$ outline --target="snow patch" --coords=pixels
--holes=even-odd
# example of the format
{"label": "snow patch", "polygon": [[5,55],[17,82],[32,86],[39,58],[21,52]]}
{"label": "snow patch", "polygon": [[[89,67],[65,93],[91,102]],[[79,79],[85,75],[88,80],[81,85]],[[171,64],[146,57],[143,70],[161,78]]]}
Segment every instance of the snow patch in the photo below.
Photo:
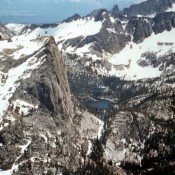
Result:
{"label": "snow patch", "polygon": [[[4,171],[0,170],[0,175],[11,175],[14,173],[12,172],[17,172],[18,170],[19,164],[15,164],[17,161],[22,155],[20,155],[16,160],[14,164],[13,165],[10,170],[6,170]],[[31,142],[32,141],[28,140],[26,145],[20,146],[19,146],[21,149],[21,154],[24,154],[24,152],[30,144]]]}
{"label": "snow patch", "polygon": [[[17,60],[27,55],[29,55],[33,53],[36,49],[37,47],[37,50],[43,46],[43,43],[39,41],[32,41],[27,38],[26,37],[22,35],[23,36],[16,36],[12,38],[12,42],[8,42],[7,40],[1,41],[0,48],[0,52],[2,52],[1,56],[1,57],[3,56],[2,54],[4,54],[10,56],[14,59]],[[10,54],[9,52],[10,50]]]}
{"label": "snow patch", "polygon": [[[173,37],[175,34],[175,29],[170,30],[172,31],[165,31],[162,33],[155,35],[157,34],[153,34],[148,38],[146,38],[143,42],[143,43],[138,44],[131,42],[119,53],[108,57],[109,62],[113,64],[114,66],[112,69],[109,73],[110,75],[119,77],[127,79],[135,80],[147,78],[151,78],[158,77],[161,75],[162,71],[159,71],[159,68],[154,68],[150,66],[148,67],[143,67],[139,66],[137,62],[142,58],[141,55],[146,52],[152,52],[156,53],[158,57],[166,54],[169,52],[175,51],[175,42]],[[159,43],[167,43],[167,42],[172,44],[170,45],[159,45]],[[123,70],[117,70],[118,67],[118,69],[122,66]],[[129,60],[131,61],[129,65]]]}
{"label": "snow patch", "polygon": [[170,12],[175,11],[175,3],[171,6],[173,7],[168,8],[166,11],[166,12]]}
{"label": "snow patch", "polygon": [[143,17],[154,18],[156,16],[156,12],[152,13],[154,14],[144,15],[139,15],[138,13],[137,17]]}
{"label": "snow patch", "polygon": [[[20,82],[19,80],[23,78],[23,76],[29,75],[28,76],[32,73],[31,70],[33,70],[39,67],[43,62],[43,57],[39,59],[34,55],[34,56],[30,58],[26,61],[20,65],[14,68],[12,68],[8,71],[6,80],[3,85],[0,85],[0,99],[1,103],[0,108],[0,117],[2,117],[2,116],[7,108],[8,108],[9,104],[9,100],[12,96],[16,89],[20,84]],[[1,75],[1,70],[0,73]]]}
{"label": "snow patch", "polygon": [[92,143],[89,139],[88,142],[88,150],[86,154],[87,155],[89,155],[91,153],[92,149]]}
{"label": "snow patch", "polygon": [[17,172],[18,170],[18,166],[20,165],[13,165],[11,169],[9,170],[4,171],[0,170],[0,175],[12,175],[14,173],[12,172]]}
{"label": "snow patch", "polygon": [[30,139],[29,141],[28,139],[26,145],[22,145],[18,147],[21,148],[21,154],[24,154],[24,152],[31,143]]}
{"label": "snow patch", "polygon": [[112,17],[110,17],[111,22],[114,23],[115,23],[115,19]]}
{"label": "snow patch", "polygon": [[100,120],[99,121],[99,126],[98,135],[98,139],[100,139],[102,135],[104,124],[104,122]]}
{"label": "snow patch", "polygon": [[112,33],[117,33],[114,28],[106,28],[107,30],[108,31]]}
{"label": "snow patch", "polygon": [[22,114],[25,116],[29,114],[30,112],[30,110],[35,109],[37,109],[39,107],[37,106],[32,105],[34,104],[30,104],[22,100],[18,100],[20,99],[17,100],[12,102],[14,111],[16,108],[19,108],[19,112],[18,110],[19,114],[23,115]]}
{"label": "snow patch", "polygon": [[33,39],[39,36],[54,36],[56,42],[68,39],[75,38],[81,36],[85,37],[89,35],[94,35],[99,32],[102,26],[102,22],[100,21],[96,22],[94,18],[84,18],[86,19],[81,19],[67,23],[66,22],[64,23],[59,24],[58,26],[53,28],[51,27],[46,29],[40,28],[38,28],[36,29],[27,36],[28,38]]}
{"label": "snow patch", "polygon": [[20,24],[10,23],[6,25],[5,25],[8,29],[18,35],[19,33],[20,35],[20,33],[24,28],[26,25],[24,24]]}

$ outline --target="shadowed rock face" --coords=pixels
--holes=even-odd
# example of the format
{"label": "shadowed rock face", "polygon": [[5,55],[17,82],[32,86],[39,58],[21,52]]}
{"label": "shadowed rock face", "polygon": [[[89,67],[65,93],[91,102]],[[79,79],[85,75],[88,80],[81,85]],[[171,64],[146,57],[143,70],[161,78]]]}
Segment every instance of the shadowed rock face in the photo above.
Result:
{"label": "shadowed rock face", "polygon": [[142,41],[146,38],[150,36],[152,33],[152,28],[151,23],[145,20],[141,20],[137,21],[136,25],[136,29],[134,35],[134,40],[135,42]]}
{"label": "shadowed rock face", "polygon": [[63,21],[64,22],[68,23],[74,21],[75,19],[75,21],[81,18],[82,17],[78,14],[74,14],[74,15],[70,17]]}
{"label": "shadowed rock face", "polygon": [[96,9],[98,10],[94,10],[94,11],[90,13],[90,17],[91,16],[95,18],[95,21],[100,21],[104,19],[104,16],[105,18],[108,14],[108,11],[105,9]]}
{"label": "shadowed rock face", "polygon": [[[125,36],[124,30],[120,21],[111,22],[109,13],[105,12],[107,14],[103,15],[100,13],[104,12],[102,9],[101,11],[97,11],[101,14],[100,19],[101,17],[104,21],[101,29],[98,33],[94,35],[90,35],[85,37],[80,36],[80,37],[69,39],[64,42],[63,43],[63,48],[68,46],[80,48],[88,44],[92,43],[92,49],[99,53],[107,52],[110,53],[114,53],[118,52],[123,49],[127,42],[130,41],[130,36],[126,35]],[[100,17],[97,14],[96,18]]]}
{"label": "shadowed rock face", "polygon": [[174,2],[175,4],[175,0],[158,0],[160,1],[154,0],[149,0],[144,2],[143,2],[139,4],[135,4],[130,6],[129,8],[125,8],[123,11],[123,13],[128,15],[129,17],[133,16],[142,15],[150,15],[155,13],[158,14],[164,12],[170,7],[171,7]]}
{"label": "shadowed rock face", "polygon": [[4,26],[5,25],[0,24],[0,40],[6,40],[10,39],[13,35],[13,33]]}
{"label": "shadowed rock face", "polygon": [[111,11],[113,16],[117,17],[120,13],[118,5],[115,5]]}
{"label": "shadowed rock face", "polygon": [[71,95],[68,82],[67,77],[65,66],[61,55],[59,51],[53,38],[50,38],[49,42],[45,45],[43,50],[40,54],[46,55],[45,58],[46,60],[41,67],[37,71],[35,74],[36,75],[33,82],[32,83],[27,89],[29,93],[39,100],[41,104],[45,106],[49,111],[55,114],[69,115],[73,114],[71,98]]}
{"label": "shadowed rock face", "polygon": [[[25,69],[30,72],[28,77],[20,77],[18,80],[19,85],[9,100],[9,107],[4,114],[3,120],[0,124],[0,168],[3,171],[11,169],[12,165],[14,164],[19,166],[17,171],[13,173],[14,175],[29,174],[42,174],[46,171],[51,171],[51,174],[60,174],[65,169],[71,172],[81,168],[82,164],[80,162],[82,159],[82,155],[86,154],[89,149],[88,142],[98,136],[102,126],[102,122],[93,115],[86,111],[80,109],[76,107],[74,117],[70,91],[64,63],[61,55],[52,36],[51,37],[36,38],[37,40],[45,42],[44,46],[35,51],[34,53],[18,60],[15,60],[19,63],[16,66],[20,65],[29,61],[27,64],[33,65],[39,62],[38,66],[34,69]],[[23,104],[17,109],[14,104],[17,100],[21,102],[25,102],[29,107],[27,114],[21,113],[20,110],[25,108],[25,104]],[[118,173],[122,175],[125,174],[123,170],[117,169]],[[8,120],[8,116],[11,116],[14,120]]]}
{"label": "shadowed rock face", "polygon": [[144,39],[149,37],[154,32],[155,34],[160,33],[166,30],[170,31],[171,29],[175,27],[175,13],[173,12],[166,12],[164,13],[158,14],[157,16],[152,19],[147,18],[143,17],[138,17],[140,18],[134,17],[130,18],[130,19],[126,27],[126,32],[133,36],[133,41],[137,43],[140,42],[142,42]]}
{"label": "shadowed rock face", "polygon": [[[26,78],[19,77],[18,81],[19,85],[9,100],[9,107],[2,117],[2,121],[0,124],[0,168],[2,171],[11,169],[13,164],[20,164],[19,171],[13,174],[23,174],[31,174],[27,170],[28,163],[24,162],[29,162],[33,157],[37,157],[35,161],[42,162],[49,156],[53,162],[54,158],[55,163],[63,161],[66,167],[67,165],[67,161],[71,158],[69,153],[65,153],[68,150],[78,156],[78,152],[73,148],[72,151],[72,141],[68,142],[74,136],[75,130],[71,121],[71,116],[73,116],[73,108],[71,99],[71,95],[68,82],[66,70],[64,62],[53,37],[44,37],[36,40],[43,41],[43,47],[38,49],[32,54],[20,59],[14,61],[18,62],[16,66],[20,65],[28,61],[28,65],[33,65],[38,62],[36,69],[28,69],[29,76]],[[28,109],[23,105],[16,107],[14,104],[17,100],[25,103],[30,106]],[[44,168],[37,165],[34,171],[40,171],[39,174],[43,174]],[[61,140],[62,136],[67,140],[63,143],[57,143]],[[19,111],[25,109],[29,110],[27,114]],[[62,153],[63,148],[64,149],[64,156],[68,158],[64,161]],[[7,119],[10,115],[14,120]],[[22,146],[26,147],[25,151],[22,150]],[[62,131],[65,135],[61,135]],[[55,159],[57,154],[57,161]]]}
{"label": "shadowed rock face", "polygon": [[131,33],[129,34],[133,35],[133,41],[136,42],[142,42],[145,38],[149,37],[152,33],[152,27],[151,20],[149,20],[145,18],[131,18],[128,23],[126,27],[126,32]]}
{"label": "shadowed rock face", "polygon": [[[94,17],[96,21],[102,21],[102,26],[100,30],[97,34],[93,35],[89,35],[85,37],[79,36],[75,38],[71,38],[64,41],[60,41],[59,44],[62,43],[64,51],[69,47],[79,48],[83,47],[87,44],[91,44],[91,49],[99,55],[104,53],[108,53],[113,54],[120,52],[127,44],[132,39],[133,42],[138,43],[143,42],[144,39],[150,37],[153,32],[157,34],[162,32],[166,30],[170,30],[175,27],[175,17],[174,12],[164,12],[165,10],[164,8],[163,13],[157,15],[153,18],[145,17],[139,17],[132,15],[135,17],[126,17],[122,16],[122,13],[118,9],[117,4],[110,12],[105,9],[101,9],[93,11],[89,16]],[[125,27],[124,22],[126,25]]]}
{"label": "shadowed rock face", "polygon": [[165,12],[167,13],[163,13],[156,16],[153,20],[154,24],[153,29],[156,34],[159,33],[160,33],[166,30],[170,31],[174,26],[175,28],[175,13],[173,12]]}
{"label": "shadowed rock face", "polygon": [[[15,60],[11,59],[12,63],[12,67],[6,66],[7,62],[2,60],[1,64],[7,67],[7,72],[12,69],[21,65],[23,65],[28,61],[27,65],[34,66],[37,61],[38,65],[35,69],[26,69],[25,73],[29,73],[26,79],[21,77],[17,80],[19,84],[9,101],[9,108],[5,111],[3,116],[0,116],[2,120],[0,123],[0,169],[9,171],[14,163],[18,164],[21,162],[28,160],[33,157],[39,157],[44,160],[48,155],[49,152],[47,148],[50,147],[53,156],[59,151],[53,148],[53,141],[49,142],[43,140],[41,135],[48,135],[45,133],[50,133],[50,140],[60,136],[61,135],[56,134],[64,131],[62,130],[72,133],[68,135],[70,140],[70,135],[74,133],[72,128],[71,117],[73,114],[73,109],[70,90],[65,67],[64,62],[53,37],[42,37],[34,41],[37,42],[41,42],[44,46],[38,49],[37,47],[35,52],[20,59]],[[24,105],[14,107],[14,104],[17,100],[29,105],[28,114],[19,111],[25,108]],[[66,146],[66,150],[70,150],[69,143],[67,142],[63,145]],[[28,149],[24,151],[20,148],[26,146]],[[40,167],[36,169],[43,172],[43,168]],[[9,120],[9,115],[15,120]],[[20,169],[19,173],[27,168]],[[33,133],[35,133],[37,137],[33,137]],[[27,165],[22,163],[21,165],[25,167]],[[61,159],[61,155],[57,157]]]}
{"label": "shadowed rock face", "polygon": [[[2,148],[0,145],[0,169],[10,169],[17,157],[22,155],[20,171],[16,175],[26,171],[30,164],[30,159],[39,155],[41,159],[35,160],[34,168],[33,172],[41,171],[43,173],[45,166],[47,171],[51,166],[48,162],[43,163],[46,159],[51,157],[52,163],[62,165],[69,169],[77,168],[82,160],[79,153],[82,149],[82,144],[86,145],[86,152],[89,148],[88,142],[97,137],[100,123],[96,118],[85,111],[81,111],[77,106],[75,110],[75,116],[71,117],[74,113],[65,66],[61,54],[58,50],[54,40],[51,36],[42,48],[36,51],[35,55],[38,60],[43,60],[37,69],[33,70],[29,78],[19,80],[21,84],[13,95],[12,100],[21,99],[37,107],[31,110],[27,116],[23,116],[10,110],[4,115],[14,115],[17,120],[8,127],[0,131],[0,143],[2,143]],[[133,82],[121,80],[114,77],[100,76],[96,75],[94,71],[87,69],[92,67],[101,68],[105,67],[108,72],[112,70],[113,66],[117,70],[122,70],[130,66],[130,59],[128,65],[120,64],[114,66],[106,60],[97,60],[92,63],[92,58],[88,58],[85,54],[77,67],[71,65],[70,77],[76,96],[82,102],[92,97],[93,90],[101,85],[109,88],[103,95],[108,98],[114,100],[116,106],[106,120],[104,126],[106,131],[102,135],[105,151],[104,155],[107,161],[109,158],[115,163],[113,164],[122,162],[137,166],[144,165],[144,161],[149,162],[153,156],[159,158],[165,156],[162,162],[168,158],[172,153],[174,149],[174,142],[169,144],[169,140],[174,140],[174,120],[172,120],[172,113],[171,98],[173,91],[165,89],[166,93],[162,90],[156,89],[159,80],[152,80]],[[88,36],[84,37],[80,36],[76,38],[66,40],[63,46],[69,46],[80,48],[85,45],[94,42],[91,48],[99,54],[108,53],[114,54],[122,50],[131,39],[136,43],[141,42],[152,34],[152,32],[159,33],[165,30],[169,30],[175,26],[175,22],[174,13],[166,13],[157,15],[154,19],[139,17],[124,18],[127,22],[125,26],[120,18],[116,19],[110,19],[118,15],[118,8],[116,5],[110,13],[105,10],[98,10],[93,14],[96,20],[102,20],[103,24],[101,29],[98,34]],[[139,62],[142,67],[150,66],[157,67],[160,65],[167,67],[174,64],[174,54],[172,53],[161,58],[157,58],[155,53],[145,53],[142,55],[144,59]],[[18,146],[26,145],[30,140],[31,142],[23,156]],[[22,63],[17,60],[9,60],[9,68]],[[76,54],[72,55],[69,53],[72,60],[76,60]],[[174,75],[166,80],[169,84],[171,79],[174,81]],[[25,62],[29,57],[21,58],[21,62]],[[170,45],[173,43],[158,43],[159,45],[164,44]],[[86,68],[86,59],[90,66]],[[145,165],[145,170],[152,167]],[[164,84],[162,89],[166,88],[166,84]],[[107,157],[109,153],[113,157]],[[29,164],[23,164],[27,160]],[[169,133],[173,136],[169,138]],[[163,149],[160,147],[167,145]],[[155,152],[151,149],[155,147]],[[156,156],[158,152],[161,156]],[[10,156],[11,162],[8,160]],[[169,159],[174,160],[174,157]],[[123,175],[124,173],[118,173]]]}

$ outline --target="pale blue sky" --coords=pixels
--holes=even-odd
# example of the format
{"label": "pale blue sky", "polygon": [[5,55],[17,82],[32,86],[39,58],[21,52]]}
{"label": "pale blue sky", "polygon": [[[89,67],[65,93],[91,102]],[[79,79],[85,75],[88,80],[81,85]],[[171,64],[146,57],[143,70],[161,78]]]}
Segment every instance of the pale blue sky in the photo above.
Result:
{"label": "pale blue sky", "polygon": [[22,23],[46,23],[57,22],[62,20],[76,13],[78,13],[81,15],[86,15],[95,9],[102,8],[112,9],[113,5],[118,4],[121,9],[124,7],[128,6],[134,2],[142,1],[144,0],[0,0],[0,22],[3,23],[13,22]]}

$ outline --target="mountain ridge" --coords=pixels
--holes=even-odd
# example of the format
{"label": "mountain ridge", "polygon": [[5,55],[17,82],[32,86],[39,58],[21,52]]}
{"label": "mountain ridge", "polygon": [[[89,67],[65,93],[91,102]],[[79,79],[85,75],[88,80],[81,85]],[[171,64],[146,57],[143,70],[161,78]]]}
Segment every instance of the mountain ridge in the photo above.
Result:
{"label": "mountain ridge", "polygon": [[136,16],[132,17],[123,15],[116,6],[110,11],[103,9],[95,10],[92,14],[82,18],[77,14],[69,18],[62,23],[37,25],[22,25],[10,24],[5,26],[6,31],[11,31],[15,35],[0,42],[0,99],[3,105],[0,106],[1,121],[0,126],[0,174],[16,175],[27,174],[76,174],[122,174],[171,174],[174,170],[174,137],[175,133],[174,126],[175,99],[174,95],[175,91],[174,81],[175,75],[175,43],[173,37],[175,33],[175,12],[166,11],[151,17]]}
{"label": "mountain ridge", "polygon": [[124,14],[131,17],[132,16],[142,15],[145,16],[152,15],[156,14],[155,15],[166,11],[167,9],[172,7],[173,3],[175,3],[175,1],[173,0],[166,0],[168,1],[162,0],[147,0],[149,1],[142,2],[139,4],[135,4],[130,6],[129,8],[125,8],[123,11]]}

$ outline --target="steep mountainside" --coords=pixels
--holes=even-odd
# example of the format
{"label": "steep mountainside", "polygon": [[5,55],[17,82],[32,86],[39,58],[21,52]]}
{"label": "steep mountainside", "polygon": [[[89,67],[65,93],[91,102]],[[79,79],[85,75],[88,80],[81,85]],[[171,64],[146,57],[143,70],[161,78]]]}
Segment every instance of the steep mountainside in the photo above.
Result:
{"label": "steep mountainside", "polygon": [[[174,35],[175,19],[175,12],[164,12],[159,14],[152,18],[146,17],[130,17],[122,16],[118,9],[118,6],[114,6],[114,8],[110,11],[103,9],[96,10],[94,11],[86,17],[81,17],[77,14],[71,17],[59,24],[45,25],[37,25],[23,26],[22,28],[11,25],[7,25],[8,29],[13,29],[14,32],[19,33],[27,38],[32,39],[43,36],[54,36],[59,48],[64,54],[66,58],[66,62],[69,66],[82,64],[85,68],[102,75],[108,75],[120,77],[125,77],[127,79],[136,79],[143,78],[138,75],[138,71],[145,75],[144,71],[153,72],[151,76],[149,73],[144,78],[156,77],[165,72],[163,68],[164,61],[161,58],[168,54],[173,54],[174,50],[174,41],[171,36]],[[155,59],[162,63],[157,63],[160,65],[155,67],[155,63],[143,63],[143,59],[148,52],[153,54],[158,52],[160,50],[162,51],[157,55]],[[156,3],[161,5],[162,1]]]}
{"label": "steep mountainside", "polygon": [[[4,40],[0,42],[1,62],[0,75],[1,79],[0,88],[0,98],[1,102],[0,111],[0,169],[0,174],[36,174],[59,173],[67,171],[75,171],[82,166],[79,162],[82,158],[81,150],[83,149],[84,153],[90,154],[91,144],[91,140],[101,136],[103,122],[99,120],[93,115],[84,110],[81,110],[77,107],[73,107],[70,90],[68,82],[66,70],[64,62],[53,37],[42,37],[31,40],[22,36],[16,36],[11,38],[11,42]],[[74,162],[71,161],[74,157]]]}
{"label": "steep mountainside", "polygon": [[0,24],[0,40],[9,39],[10,41],[10,39],[13,35],[12,31],[8,30],[5,26]]}
{"label": "steep mountainside", "polygon": [[[12,174],[13,169],[18,174],[26,173],[31,174],[61,174],[123,174],[150,174],[157,175],[173,174],[175,165],[174,157],[175,153],[174,139],[175,85],[175,42],[174,38],[175,32],[175,18],[174,1],[167,0],[149,1],[134,5],[121,12],[116,4],[111,11],[104,9],[97,9],[85,17],[76,14],[60,23],[37,25],[27,25],[7,24],[8,32],[15,34],[9,43],[7,38],[0,41],[0,75],[1,79],[0,90],[0,99],[3,105],[0,106],[0,113],[2,120],[0,135],[0,168],[2,173]],[[66,66],[68,70],[68,77],[66,76]],[[68,79],[70,84],[69,90]]]}

